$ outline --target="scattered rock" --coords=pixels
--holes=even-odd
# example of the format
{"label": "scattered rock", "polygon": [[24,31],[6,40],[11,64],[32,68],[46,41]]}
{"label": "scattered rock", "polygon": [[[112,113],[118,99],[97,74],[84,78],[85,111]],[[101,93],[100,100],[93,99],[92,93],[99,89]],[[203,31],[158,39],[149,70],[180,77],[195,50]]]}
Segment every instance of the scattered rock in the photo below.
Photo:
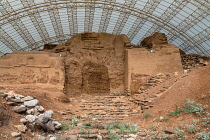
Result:
{"label": "scattered rock", "polygon": [[104,138],[100,135],[97,135],[97,140],[102,140]]}
{"label": "scattered rock", "polygon": [[129,136],[136,139],[138,135],[133,134],[129,134]]}
{"label": "scattered rock", "polygon": [[50,117],[47,117],[42,114],[40,116],[39,114],[37,121],[45,124],[46,123],[50,120]]}
{"label": "scattered rock", "polygon": [[61,129],[62,125],[62,124],[57,121],[52,121],[53,126],[54,124],[55,129]]}
{"label": "scattered rock", "polygon": [[165,134],[174,134],[174,132],[169,130],[165,130],[165,132],[164,130]]}
{"label": "scattered rock", "polygon": [[21,136],[21,132],[13,132],[11,133],[12,137],[17,137]]}
{"label": "scattered rock", "polygon": [[18,104],[15,102],[7,102],[6,104],[10,106],[16,106]]}
{"label": "scattered rock", "polygon": [[26,115],[26,120],[29,122],[35,122],[36,118],[36,116],[34,115]]}
{"label": "scattered rock", "polygon": [[26,112],[27,108],[24,106],[17,106],[13,108],[13,111],[17,113],[22,113]]}
{"label": "scattered rock", "polygon": [[22,139],[21,135],[20,137],[17,137],[13,140],[22,140]]}
{"label": "scattered rock", "polygon": [[30,115],[33,115],[34,113],[34,109],[33,108],[26,111],[26,113]]}
{"label": "scattered rock", "polygon": [[40,102],[36,99],[35,99],[28,101],[24,102],[24,105],[28,107],[34,107]]}
{"label": "scattered rock", "polygon": [[53,116],[54,112],[51,110],[47,110],[49,111],[45,111],[43,115],[46,117],[52,118],[51,117]]}
{"label": "scattered rock", "polygon": [[22,99],[22,100],[27,101],[33,100],[35,98],[31,96],[27,96],[23,98]]}
{"label": "scattered rock", "polygon": [[60,112],[62,111],[58,112],[62,115],[66,115],[66,113],[64,112]]}
{"label": "scattered rock", "polygon": [[28,121],[24,118],[21,118],[20,121],[20,122],[24,124]]}
{"label": "scattered rock", "polygon": [[138,135],[142,137],[148,136],[147,135],[147,133],[145,132],[140,132]]}
{"label": "scattered rock", "polygon": [[26,132],[27,128],[25,125],[14,125],[17,129],[18,131],[22,132]]}
{"label": "scattered rock", "polygon": [[38,140],[45,140],[47,139],[43,136],[39,135],[38,138]]}
{"label": "scattered rock", "polygon": [[18,103],[22,103],[25,102],[21,99],[16,99],[10,98],[11,103],[12,102]]}
{"label": "scattered rock", "polygon": [[50,139],[48,140],[56,140],[56,137],[50,137]]}
{"label": "scattered rock", "polygon": [[132,138],[128,138],[125,140],[135,140],[137,139],[130,137]]}
{"label": "scattered rock", "polygon": [[42,106],[35,106],[35,108],[34,109],[40,112],[43,112],[44,111],[44,107]]}
{"label": "scattered rock", "polygon": [[46,123],[46,125],[48,132],[53,131],[54,133],[55,129],[55,128],[53,124],[52,125],[52,121],[48,121],[48,123]]}

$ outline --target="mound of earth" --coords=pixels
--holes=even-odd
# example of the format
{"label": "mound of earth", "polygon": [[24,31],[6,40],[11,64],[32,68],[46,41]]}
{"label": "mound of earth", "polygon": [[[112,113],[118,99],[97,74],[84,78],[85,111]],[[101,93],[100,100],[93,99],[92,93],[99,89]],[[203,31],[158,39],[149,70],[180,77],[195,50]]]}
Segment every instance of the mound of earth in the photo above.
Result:
{"label": "mound of earth", "polygon": [[[139,127],[138,139],[148,138],[148,139],[152,137],[152,133],[160,135],[164,135],[164,131],[167,132],[174,132],[174,128],[178,127],[182,124],[192,124],[193,119],[201,119],[207,117],[207,113],[200,116],[193,114],[187,114],[183,112],[180,113],[179,116],[169,116],[167,111],[173,111],[176,109],[176,105],[180,109],[182,108],[188,98],[200,104],[209,106],[204,112],[210,112],[210,64],[206,66],[198,68],[191,69],[188,73],[181,74],[177,74],[173,77],[176,82],[159,96],[153,99],[153,107],[148,109],[142,113],[140,111],[138,106],[126,100],[126,96],[111,99],[113,98],[107,95],[84,94],[77,96],[67,97],[63,95],[58,94],[45,91],[31,91],[27,90],[21,91],[14,91],[27,97],[27,95],[36,97],[40,102],[40,104],[47,110],[52,110],[55,112],[54,117],[57,120],[64,122],[71,118],[75,117],[79,118],[84,121],[86,119],[99,120],[94,112],[107,110],[104,113],[105,117],[108,111],[109,116],[117,117],[117,114],[113,114],[113,112],[121,112],[118,110],[126,111],[130,110],[129,114],[125,113],[121,115],[125,121],[129,123],[136,123]],[[23,116],[10,110],[14,107],[5,105],[6,101],[2,98],[0,98],[0,103],[1,107],[4,107],[4,110],[8,116],[8,118],[5,123],[0,126],[0,139],[12,139],[11,134],[12,132],[17,131],[14,125],[20,125],[19,119]],[[47,134],[41,131],[37,130],[38,131],[26,131],[26,133],[23,133],[22,138],[27,140],[30,139],[35,139],[37,135],[42,135],[46,136]],[[186,131],[185,130],[184,135],[187,135],[191,139],[195,139],[194,134]],[[73,130],[67,130],[65,131],[56,132],[66,136]],[[208,127],[203,127],[198,131],[210,131]],[[100,120],[101,124],[109,122],[106,120]],[[87,105],[94,104],[94,107],[89,106]],[[92,112],[92,116],[90,115],[88,111]],[[160,88],[157,84],[156,89]],[[98,103],[103,103],[103,108],[102,105]],[[120,107],[125,106],[125,109]],[[2,92],[8,92],[7,90]],[[141,134],[144,132],[145,135]],[[97,108],[102,108],[101,110]]]}

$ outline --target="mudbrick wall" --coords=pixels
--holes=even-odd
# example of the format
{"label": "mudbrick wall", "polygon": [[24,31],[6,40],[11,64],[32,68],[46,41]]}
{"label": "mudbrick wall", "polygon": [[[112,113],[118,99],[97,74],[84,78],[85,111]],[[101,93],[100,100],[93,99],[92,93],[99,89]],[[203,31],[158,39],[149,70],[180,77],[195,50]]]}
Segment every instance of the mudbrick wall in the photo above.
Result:
{"label": "mudbrick wall", "polygon": [[46,45],[42,51],[16,52],[2,56],[0,59],[0,88],[11,87],[26,88],[37,87],[60,90],[69,95],[84,93],[112,93],[116,94],[121,93],[130,93],[130,88],[133,92],[137,92],[142,85],[147,82],[148,78],[159,73],[168,73],[182,70],[181,60],[178,47],[168,44],[166,36],[163,34],[156,33],[151,37],[144,40],[142,48],[131,48],[129,39],[124,35],[115,35],[107,33],[90,33],[86,32],[84,33],[76,34],[63,45]]}
{"label": "mudbrick wall", "polygon": [[175,72],[183,70],[180,57],[179,48],[173,45],[169,44],[164,44],[162,45],[156,46],[156,47],[150,50],[149,50],[145,48],[139,48],[127,49],[126,52],[126,63],[127,67],[126,72],[126,79],[127,83],[126,87],[132,90],[130,91],[132,92],[138,92],[140,86],[147,81],[150,76],[155,75],[159,73],[168,73]]}
{"label": "mudbrick wall", "polygon": [[131,45],[128,39],[125,35],[116,35],[105,33],[83,33],[75,35],[70,39],[69,39],[65,45],[67,51],[65,59],[65,74],[66,72],[65,79],[66,79],[65,83],[65,87],[66,93],[82,93],[80,92],[87,93],[99,93],[120,92],[124,92],[125,76],[125,49]]}
{"label": "mudbrick wall", "polygon": [[50,90],[51,87],[54,90],[62,91],[63,90],[64,82],[64,77],[62,59],[59,55],[59,54],[43,52],[34,51],[26,52],[21,51],[17,51],[10,54],[3,55],[0,59],[0,89],[9,88],[14,88],[18,89],[25,88],[33,88],[31,87],[41,88],[49,90]]}

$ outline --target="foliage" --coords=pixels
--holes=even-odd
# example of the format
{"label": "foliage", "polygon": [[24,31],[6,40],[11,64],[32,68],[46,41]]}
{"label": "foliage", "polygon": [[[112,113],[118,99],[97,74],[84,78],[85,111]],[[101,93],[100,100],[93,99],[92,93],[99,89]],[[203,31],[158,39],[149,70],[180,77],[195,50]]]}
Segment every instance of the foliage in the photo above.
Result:
{"label": "foliage", "polygon": [[71,121],[71,123],[73,126],[77,126],[78,125],[78,121],[76,117],[73,117]]}
{"label": "foliage", "polygon": [[61,130],[64,131],[72,128],[70,126],[67,122],[59,122],[63,125],[62,126]]}
{"label": "foliage", "polygon": [[210,138],[210,132],[203,131],[203,132],[196,133],[195,135],[198,139],[205,140],[209,140]]}
{"label": "foliage", "polygon": [[178,139],[183,140],[184,139],[188,139],[188,137],[186,136],[184,136],[184,130],[177,128],[175,128],[174,131],[175,133],[178,137]]}
{"label": "foliage", "polygon": [[147,119],[148,118],[152,117],[150,113],[146,112],[147,113],[144,113],[143,117]]}
{"label": "foliage", "polygon": [[194,124],[188,125],[190,124],[186,124],[186,125],[188,132],[193,133],[197,132],[200,128],[201,127],[198,127]]}
{"label": "foliage", "polygon": [[167,122],[168,120],[169,119],[165,116],[161,119],[162,118],[158,118],[152,122]]}
{"label": "foliage", "polygon": [[206,98],[206,95],[202,94],[201,97],[202,99]]}
{"label": "foliage", "polygon": [[207,105],[203,105],[198,103],[195,103],[195,101],[188,99],[187,98],[187,102],[186,102],[184,106],[183,104],[183,109],[185,113],[194,113],[200,116],[202,114],[206,107],[209,107]]}
{"label": "foliage", "polygon": [[119,134],[118,136],[118,134],[111,131],[108,133],[108,138],[111,140],[120,140],[121,138]]}
{"label": "foliage", "polygon": [[210,123],[210,118],[201,118],[205,121],[201,124],[205,127],[207,127]]}
{"label": "foliage", "polygon": [[122,134],[124,134],[137,133],[138,131],[138,129],[136,125],[134,124],[129,124],[124,122],[118,123],[117,124],[115,120],[114,122],[106,124],[106,129],[110,130],[115,129],[120,129]]}
{"label": "foliage", "polygon": [[176,106],[176,110],[174,111],[168,111],[168,115],[173,116],[180,116],[178,115],[182,112],[181,111],[178,107],[179,106]]}
{"label": "foliage", "polygon": [[150,131],[156,131],[156,129],[152,124],[149,128]]}
{"label": "foliage", "polygon": [[128,134],[133,133],[137,133],[138,131],[137,127],[133,124],[120,123],[119,122],[118,127],[121,131],[122,134]]}

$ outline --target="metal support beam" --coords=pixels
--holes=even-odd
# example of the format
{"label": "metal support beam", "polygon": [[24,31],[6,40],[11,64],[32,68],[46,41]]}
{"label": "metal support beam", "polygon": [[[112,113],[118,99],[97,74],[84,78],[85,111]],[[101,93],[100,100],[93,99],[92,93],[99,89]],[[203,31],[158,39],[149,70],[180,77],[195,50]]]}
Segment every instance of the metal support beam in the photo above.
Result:
{"label": "metal support beam", "polygon": [[[140,15],[143,17],[138,17],[135,21],[128,33],[128,36],[132,42],[133,39],[138,33],[146,22],[148,17],[143,15]],[[151,0],[153,1],[149,1],[147,2],[142,10],[149,14],[152,14],[158,5],[160,4],[161,0]]]}
{"label": "metal support beam", "polygon": [[111,2],[108,4],[104,3],[103,8],[102,17],[101,18],[98,32],[106,32],[108,25],[109,24],[112,13],[111,7],[112,7],[111,3],[117,1],[115,0],[106,0],[106,2]]}
{"label": "metal support beam", "polygon": [[6,34],[8,33],[6,32],[2,29],[0,31],[1,36],[0,41],[6,45],[7,47],[13,51],[19,50],[23,50],[22,49],[16,42],[16,41],[11,38],[10,35]]}
{"label": "metal support beam", "polygon": [[[116,24],[113,31],[113,34],[119,34],[121,33],[123,28],[125,25],[125,24],[127,21],[130,15],[130,13],[129,15],[130,11],[126,9],[122,9],[123,13],[122,11],[119,16]],[[136,4],[136,0],[125,0],[124,6],[125,5],[129,7],[129,8],[133,8],[135,5]]]}
{"label": "metal support beam", "polygon": [[95,5],[94,7],[94,2],[91,0],[89,3],[85,3],[85,16],[84,31],[87,32],[92,32],[93,21],[94,17],[95,7],[94,9]]}
{"label": "metal support beam", "polygon": [[66,3],[67,12],[69,25],[70,30],[70,34],[73,35],[77,33],[78,33],[78,29],[77,16],[77,3],[73,3],[73,0],[72,0],[68,3]]}

